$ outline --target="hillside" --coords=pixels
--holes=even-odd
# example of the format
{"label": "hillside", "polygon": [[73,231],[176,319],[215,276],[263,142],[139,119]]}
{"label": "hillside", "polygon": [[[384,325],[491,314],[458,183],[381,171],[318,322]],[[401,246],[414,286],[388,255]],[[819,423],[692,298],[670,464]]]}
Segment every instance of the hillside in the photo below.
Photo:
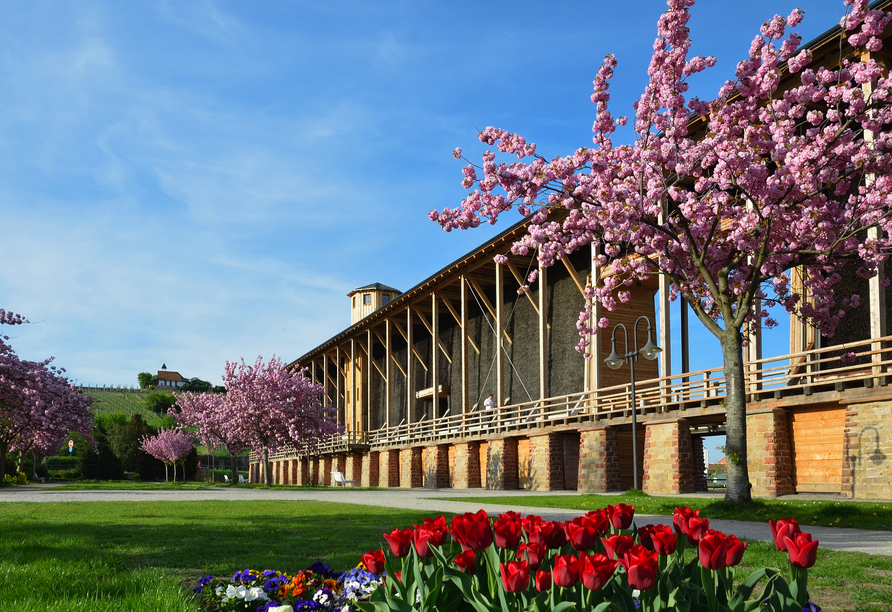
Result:
{"label": "hillside", "polygon": [[146,422],[152,425],[158,425],[161,417],[148,409],[145,405],[145,397],[154,390],[105,387],[80,387],[84,394],[92,396],[94,400],[91,411],[95,414],[122,413],[128,415],[141,414]]}

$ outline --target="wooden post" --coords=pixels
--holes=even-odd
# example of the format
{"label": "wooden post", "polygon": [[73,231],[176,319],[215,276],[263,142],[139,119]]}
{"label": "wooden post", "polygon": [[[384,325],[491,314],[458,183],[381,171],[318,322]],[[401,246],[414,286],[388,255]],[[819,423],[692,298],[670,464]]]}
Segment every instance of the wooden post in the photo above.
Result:
{"label": "wooden post", "polygon": [[[592,357],[591,362],[591,370],[590,389],[596,391],[601,388],[603,384],[602,365],[603,367],[601,346],[602,346],[601,335],[606,332],[599,331],[592,339],[590,348]],[[595,266],[595,259],[599,254],[598,244],[592,243],[592,250],[591,254],[592,260],[591,270],[592,288],[597,287],[600,283],[601,269]],[[594,329],[602,315],[602,308],[599,302],[595,301],[591,315],[590,324]]]}
{"label": "wooden post", "polygon": [[350,384],[350,420],[352,432],[357,432],[357,413],[356,409],[357,405],[357,399],[356,397],[358,389],[357,380],[356,355],[355,346],[355,338],[351,338],[350,345],[351,377]]}
{"label": "wooden post", "polygon": [[438,302],[436,292],[432,290],[431,295],[432,300],[431,327],[432,340],[431,345],[431,374],[433,391],[432,400],[432,411],[431,420],[436,419],[439,415],[439,370],[438,366],[439,362],[439,352],[438,348],[439,338],[438,307]]}
{"label": "wooden post", "polygon": [[366,431],[369,432],[372,430],[372,414],[371,410],[372,402],[373,361],[373,338],[370,326],[367,331],[367,342],[368,352],[367,356],[368,362],[368,366],[366,369],[366,395],[367,399],[366,404]]}
{"label": "wooden post", "polygon": [[407,423],[411,426],[413,421],[413,417],[415,402],[414,371],[414,367],[412,355],[414,346],[413,341],[413,327],[412,312],[411,308],[407,308],[407,327],[406,331],[407,349],[407,368],[406,372],[407,378]]}
{"label": "wooden post", "polygon": [[[681,310],[680,314],[681,356],[681,369],[682,373],[686,373],[690,372],[689,328],[689,311],[686,299],[682,297],[679,301]],[[684,382],[688,382],[688,377],[682,377]]]}
{"label": "wooden post", "polygon": [[341,391],[341,363],[340,346],[336,347],[335,360],[336,369],[335,376],[335,394],[337,405],[336,414],[337,424],[343,424],[344,420],[342,414],[342,410],[344,409]]}
{"label": "wooden post", "polygon": [[[762,359],[762,330],[760,324],[753,324],[750,328],[749,333],[747,338],[748,342],[746,349],[746,360],[748,363],[750,392],[755,393],[761,389],[761,375],[760,368],[762,367],[760,363],[754,363]],[[761,312],[761,300],[756,297],[754,308],[756,312]]]}
{"label": "wooden post", "polygon": [[467,283],[464,276],[460,277],[461,295],[461,398],[462,422],[462,430],[464,434],[469,406],[469,391],[468,387],[469,379],[468,325],[468,306]]}
{"label": "wooden post", "polygon": [[[538,270],[538,276],[539,330],[539,368],[540,400],[544,401],[548,397],[549,387],[547,362],[548,350],[548,329],[547,314],[548,310],[547,287],[547,268],[540,263]],[[544,414],[544,406],[540,406],[540,414]]]}
{"label": "wooden post", "polygon": [[388,429],[391,425],[391,386],[390,382],[392,377],[391,368],[392,355],[391,348],[391,325],[389,319],[385,319],[385,337],[386,359],[386,366],[385,370],[386,376],[385,384],[386,388],[385,397],[385,407],[386,421],[385,425]]}
{"label": "wooden post", "polygon": [[665,405],[671,392],[671,376],[672,372],[671,363],[671,322],[669,297],[670,289],[670,280],[663,274],[659,275],[658,302],[659,306],[658,321],[659,328],[658,339],[659,346],[662,350],[659,356],[659,376],[664,379],[661,385],[661,410],[665,410]]}
{"label": "wooden post", "polygon": [[328,357],[324,352],[322,356],[323,384],[323,390],[325,399],[324,403],[329,406],[333,405],[330,389],[330,378],[328,372]]}
{"label": "wooden post", "polygon": [[496,336],[495,340],[496,360],[496,382],[497,386],[496,395],[496,401],[500,414],[504,401],[504,391],[503,393],[504,384],[502,346],[503,314],[504,309],[503,302],[503,268],[501,264],[495,263],[496,283],[496,294],[495,298],[496,320]]}

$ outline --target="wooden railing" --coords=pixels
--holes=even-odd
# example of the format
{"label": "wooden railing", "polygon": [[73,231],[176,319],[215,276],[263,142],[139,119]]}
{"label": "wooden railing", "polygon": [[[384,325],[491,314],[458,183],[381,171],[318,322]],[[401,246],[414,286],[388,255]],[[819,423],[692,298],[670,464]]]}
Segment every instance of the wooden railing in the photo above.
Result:
{"label": "wooden railing", "polygon": [[[360,445],[373,449],[461,439],[484,439],[513,432],[552,428],[562,429],[575,424],[591,424],[631,417],[631,392],[630,383],[485,410],[416,421],[355,434],[334,437],[319,449],[319,454],[349,450],[350,446]],[[846,387],[885,385],[887,376],[892,376],[892,335],[883,338],[745,362],[746,390],[749,401],[841,390]],[[713,407],[721,412],[726,389],[722,367],[636,382],[637,418],[643,421],[661,414],[693,408]],[[275,458],[295,457],[294,451],[276,453]],[[846,353],[854,355],[854,361],[840,359]]]}

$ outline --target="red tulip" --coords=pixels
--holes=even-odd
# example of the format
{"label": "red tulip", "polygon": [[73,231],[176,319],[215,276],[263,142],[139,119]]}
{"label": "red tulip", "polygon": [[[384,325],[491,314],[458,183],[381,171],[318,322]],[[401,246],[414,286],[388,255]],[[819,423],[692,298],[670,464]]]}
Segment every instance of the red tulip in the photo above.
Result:
{"label": "red tulip", "polygon": [[718,570],[724,568],[726,563],[726,536],[721,532],[714,530],[710,530],[699,541],[698,549],[700,564],[704,567],[710,570]]}
{"label": "red tulip", "polygon": [[465,573],[474,574],[476,570],[475,565],[475,555],[474,551],[469,550],[457,554],[454,560],[455,564]]}
{"label": "red tulip", "polygon": [[516,557],[517,559],[527,561],[532,571],[538,570],[547,552],[546,546],[542,545],[533,544],[521,542],[518,549]]}
{"label": "red tulip", "polygon": [[697,544],[700,540],[709,530],[709,520],[705,518],[698,518],[694,517],[689,520],[688,525],[688,530],[687,539],[692,544]]}
{"label": "red tulip", "polygon": [[607,557],[611,559],[621,559],[625,553],[635,545],[634,538],[624,535],[614,535],[607,538],[601,538],[601,542],[603,543]]}
{"label": "red tulip", "polygon": [[[690,543],[696,544],[708,528],[708,519],[699,519],[699,510],[692,511],[688,506],[682,508],[676,508],[673,517],[673,523],[675,532],[686,536]],[[694,526],[697,530],[697,536],[691,534],[691,520],[696,521]],[[702,521],[706,521],[705,526]]]}
{"label": "red tulip", "polygon": [[658,555],[647,550],[645,547],[638,545],[627,551],[621,561],[626,570],[629,584],[633,589],[646,590],[653,588],[656,583],[658,568]]}
{"label": "red tulip", "polygon": [[508,548],[512,549],[517,547],[521,536],[521,526],[519,521],[513,520],[509,517],[502,515],[493,523],[493,529],[494,539],[496,546],[503,549]]}
{"label": "red tulip", "polygon": [[523,530],[526,535],[529,536],[538,524],[543,522],[542,516],[532,515],[528,515],[523,517],[522,517],[521,521]]}
{"label": "red tulip", "polygon": [[793,517],[789,519],[779,519],[777,522],[769,520],[776,546],[781,551],[786,551],[785,537],[793,538],[794,534],[802,532],[797,522]]}
{"label": "red tulip", "polygon": [[597,590],[603,587],[610,579],[616,570],[618,563],[617,561],[608,559],[605,555],[599,554],[589,555],[583,552],[579,554],[579,568],[580,578],[584,586],[591,590]]}
{"label": "red tulip", "polygon": [[461,544],[464,550],[481,550],[493,543],[493,533],[489,518],[485,511],[481,510],[475,514],[467,513],[453,517],[450,532],[455,540]]}
{"label": "red tulip", "polygon": [[604,534],[608,532],[610,525],[609,518],[606,509],[599,509],[587,512],[585,516],[591,520],[600,534]]}
{"label": "red tulip", "polygon": [[550,589],[552,585],[552,576],[551,572],[543,571],[536,571],[535,578],[535,584],[537,591],[541,592]]}
{"label": "red tulip", "polygon": [[556,549],[562,547],[568,542],[562,524],[556,521],[542,521],[533,527],[528,536],[530,543],[542,544],[551,549]]}
{"label": "red tulip", "polygon": [[606,510],[612,525],[615,529],[629,529],[632,523],[634,515],[634,506],[621,503],[614,505],[607,505]]}
{"label": "red tulip", "polygon": [[514,511],[508,511],[503,513],[499,514],[498,518],[505,518],[519,523],[522,522],[522,516],[518,512]]}
{"label": "red tulip", "polygon": [[579,580],[579,562],[575,555],[570,554],[568,555],[559,555],[555,557],[554,564],[552,571],[552,578],[555,585],[566,588],[574,586]]}
{"label": "red tulip", "polygon": [[785,548],[789,555],[791,564],[800,568],[811,568],[815,563],[819,540],[812,541],[812,534],[797,532],[793,538],[785,537]]}
{"label": "red tulip", "polygon": [[435,529],[427,529],[423,527],[416,526],[416,530],[412,534],[412,538],[417,552],[420,557],[432,557],[433,553],[430,550],[430,546],[442,546],[445,542],[447,533],[444,531],[439,531]]}
{"label": "red tulip", "polygon": [[741,542],[735,535],[728,535],[726,542],[726,559],[725,563],[727,567],[732,567],[740,563],[747,546],[747,542]]}
{"label": "red tulip", "polygon": [[412,530],[405,530],[395,529],[389,534],[383,534],[385,539],[389,544],[392,552],[396,557],[405,557],[409,553],[412,537]]}
{"label": "red tulip", "polygon": [[574,549],[578,551],[587,550],[591,549],[594,545],[599,534],[595,523],[591,520],[585,517],[578,517],[570,521],[565,522],[564,527],[565,535]]}
{"label": "red tulip", "polygon": [[381,574],[385,569],[385,559],[383,550],[378,550],[370,551],[361,556],[361,561],[368,571],[374,574]]}
{"label": "red tulip", "polygon": [[500,568],[503,588],[508,592],[518,592],[526,590],[529,586],[530,580],[530,571],[529,566],[526,562],[510,561],[506,564],[500,562]]}
{"label": "red tulip", "polygon": [[677,539],[671,528],[665,525],[654,525],[654,529],[651,533],[651,537],[653,545],[653,550],[660,555],[669,555],[675,552],[677,544]]}

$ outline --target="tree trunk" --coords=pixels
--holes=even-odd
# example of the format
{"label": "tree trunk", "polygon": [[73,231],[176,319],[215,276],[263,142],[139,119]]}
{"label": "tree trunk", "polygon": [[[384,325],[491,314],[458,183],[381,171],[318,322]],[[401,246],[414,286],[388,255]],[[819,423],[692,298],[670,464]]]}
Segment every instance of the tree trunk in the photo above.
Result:
{"label": "tree trunk", "polygon": [[268,449],[264,449],[262,454],[264,477],[264,481],[267,486],[273,485],[269,467],[269,453]]}
{"label": "tree trunk", "polygon": [[236,457],[228,448],[226,452],[229,452],[231,464],[230,467],[230,480],[233,484],[238,482],[237,476],[236,463]]}
{"label": "tree trunk", "polygon": [[164,466],[165,464],[165,482],[169,481],[168,480],[168,465],[165,461]]}
{"label": "tree trunk", "polygon": [[725,447],[727,478],[725,501],[738,503],[751,501],[751,486],[748,475],[747,458],[746,411],[746,382],[744,370],[742,339],[739,330],[729,329],[720,338],[724,363],[723,369],[726,383],[727,394],[725,399],[726,417],[726,443]]}
{"label": "tree trunk", "polygon": [[24,466],[24,453],[21,451],[19,451],[17,468],[16,473],[23,472]]}

